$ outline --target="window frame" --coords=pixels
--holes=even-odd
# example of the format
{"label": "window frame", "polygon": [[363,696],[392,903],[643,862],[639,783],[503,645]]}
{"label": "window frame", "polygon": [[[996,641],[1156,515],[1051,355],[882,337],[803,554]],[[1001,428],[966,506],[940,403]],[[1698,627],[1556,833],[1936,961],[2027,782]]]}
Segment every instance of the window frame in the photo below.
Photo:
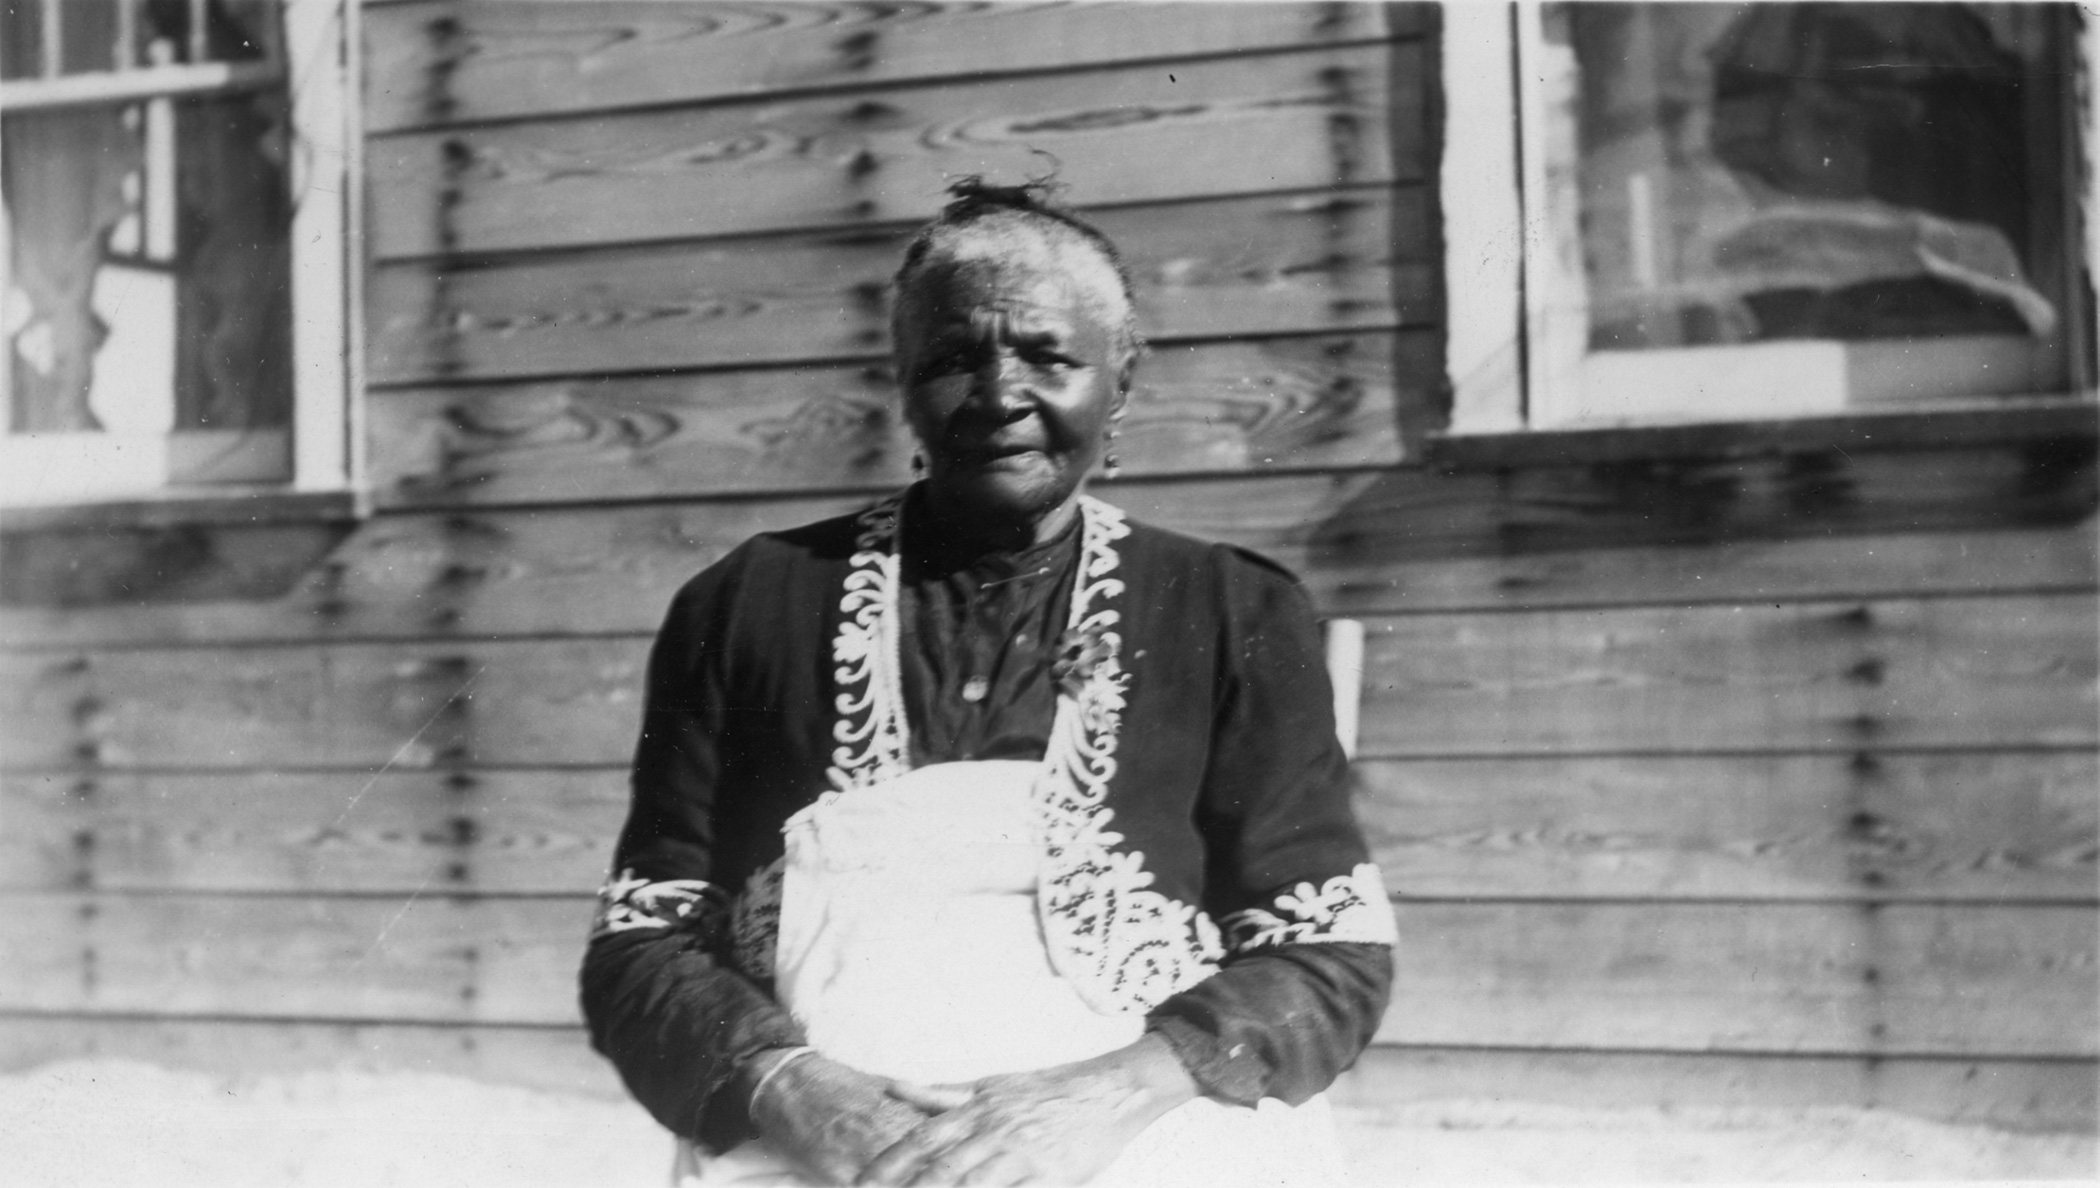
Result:
{"label": "window frame", "polygon": [[[69,506],[101,508],[132,502],[222,504],[228,499],[357,494],[357,476],[363,473],[361,418],[362,368],[362,131],[357,82],[361,75],[358,0],[280,0],[282,66],[210,61],[0,82],[0,109],[12,111],[238,91],[281,81],[290,100],[290,186],[294,197],[290,231],[291,368],[290,475],[283,480],[245,483],[121,482],[47,499],[0,489],[0,507],[12,522],[44,518]],[[38,443],[0,432],[0,468],[13,470],[25,460],[67,449],[60,437],[78,437],[84,453],[102,433],[39,435]],[[154,436],[170,456],[181,452],[184,430]]]}
{"label": "window frame", "polygon": [[[1731,435],[1766,441],[1855,436],[1850,427],[1938,419],[2011,431],[2025,419],[2040,432],[2060,432],[2065,423],[2083,424],[2095,398],[2089,377],[2069,391],[2022,397],[1982,396],[1890,407],[1738,418],[1673,417],[1602,424],[1562,424],[1538,413],[1556,397],[1579,389],[1579,365],[1588,352],[1586,318],[1567,317],[1571,303],[1579,310],[1584,284],[1572,174],[1547,160],[1541,144],[1548,119],[1550,64],[1541,61],[1543,3],[1538,0],[1446,5],[1441,23],[1444,147],[1439,183],[1444,222],[1449,418],[1427,451],[1448,459],[1483,460],[1493,454],[1493,439],[1514,436],[1560,439],[1579,453],[1606,439],[1614,456],[1638,451],[1644,438],[1658,447],[1707,440],[1720,449]],[[2089,286],[2100,280],[2094,175],[2100,173],[2099,20],[2084,14],[2077,39],[2079,145],[2084,158],[2073,171],[2082,247],[2078,257]],[[1903,429],[1886,436],[1918,436],[1918,429]],[[1774,424],[1799,429],[1773,434]]]}

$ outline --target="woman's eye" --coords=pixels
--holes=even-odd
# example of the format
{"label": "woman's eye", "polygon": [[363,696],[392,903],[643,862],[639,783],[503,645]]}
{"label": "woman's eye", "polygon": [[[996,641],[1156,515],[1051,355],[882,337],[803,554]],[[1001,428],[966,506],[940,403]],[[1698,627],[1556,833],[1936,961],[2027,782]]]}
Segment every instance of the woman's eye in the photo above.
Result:
{"label": "woman's eye", "polygon": [[964,373],[972,369],[969,359],[961,352],[948,351],[933,353],[922,357],[916,369],[919,378],[927,379]]}

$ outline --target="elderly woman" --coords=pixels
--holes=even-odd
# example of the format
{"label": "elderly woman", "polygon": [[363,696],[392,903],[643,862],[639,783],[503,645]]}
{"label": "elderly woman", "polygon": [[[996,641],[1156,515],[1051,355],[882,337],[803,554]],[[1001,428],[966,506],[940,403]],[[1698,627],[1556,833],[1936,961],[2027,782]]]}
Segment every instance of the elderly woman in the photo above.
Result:
{"label": "elderly woman", "polygon": [[1343,1174],[1321,1093],[1371,1038],[1389,993],[1393,918],[1350,807],[1315,621],[1290,575],[1256,555],[1139,525],[1084,492],[1088,474],[1113,448],[1139,350],[1129,281],[1114,245],[1033,188],[967,183],[911,244],[897,278],[893,337],[906,418],[922,449],[922,480],[858,514],[755,538],[694,578],[676,597],[653,650],[630,809],[583,969],[583,1003],[595,1042],[658,1121],[688,1141],[680,1173],[702,1183],[950,1183],[1330,1184]]}

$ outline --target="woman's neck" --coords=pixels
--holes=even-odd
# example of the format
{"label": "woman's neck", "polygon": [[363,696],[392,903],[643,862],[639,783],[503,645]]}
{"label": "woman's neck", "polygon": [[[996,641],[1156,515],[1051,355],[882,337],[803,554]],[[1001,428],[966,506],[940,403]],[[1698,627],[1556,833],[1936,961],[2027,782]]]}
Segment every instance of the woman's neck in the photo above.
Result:
{"label": "woman's neck", "polygon": [[1003,516],[985,511],[982,507],[961,504],[933,484],[923,484],[919,511],[922,525],[954,549],[970,553],[1016,553],[1057,540],[1070,528],[1079,513],[1079,493],[1077,489],[1060,502],[1036,516]]}

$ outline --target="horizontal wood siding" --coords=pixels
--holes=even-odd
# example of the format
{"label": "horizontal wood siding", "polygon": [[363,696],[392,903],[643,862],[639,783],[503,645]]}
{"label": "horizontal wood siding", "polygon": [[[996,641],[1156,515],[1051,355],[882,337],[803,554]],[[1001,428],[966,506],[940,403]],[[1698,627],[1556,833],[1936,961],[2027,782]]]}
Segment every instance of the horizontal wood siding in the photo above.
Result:
{"label": "horizontal wood siding", "polygon": [[1075,66],[1375,42],[1395,31],[1418,34],[1423,14],[1405,5],[1387,14],[1366,4],[993,4],[953,8],[875,3],[755,3],[683,5],[596,0],[588,4],[423,3],[371,9],[364,18],[371,75],[366,102],[367,127],[377,132],[812,90],[854,90],[877,84],[1071,68]]}
{"label": "horizontal wood siding", "polygon": [[[849,489],[904,483],[914,446],[899,414],[887,364],[621,378],[606,377],[458,388],[415,388],[375,394],[370,410],[375,451],[383,462],[373,477],[379,498],[395,505],[554,503],[657,497],[703,485],[722,492]],[[1125,474],[1238,473],[1362,466],[1398,456],[1396,377],[1418,377],[1434,366],[1435,332],[1415,331],[1397,335],[1328,335],[1154,347],[1136,380],[1116,450]]]}
{"label": "horizontal wood siding", "polygon": [[1657,1106],[1878,1106],[1979,1124],[2093,1131],[2099,1033],[2100,837],[2095,445],[2089,435],[1762,445],[1580,462],[1539,443],[1519,462],[1422,466],[1407,444],[1445,392],[1431,9],[1373,5],[986,5],[421,2],[366,11],[372,266],[367,271],[369,520],[11,528],[0,545],[0,1070],[89,1053],[224,1070],[428,1068],[610,1097],[622,1091],[577,1026],[574,980],[592,900],[621,820],[647,640],[678,584],[752,534],[850,510],[909,474],[887,363],[887,280],[903,239],[955,172],[1040,173],[1050,151],[1072,196],[1126,248],[1150,345],[1106,497],[1148,522],[1257,549],[1300,571],[1321,612],[1362,618],[1369,634],[1357,800],[1402,930],[1397,991],[1377,1044],[1335,1096],[1366,1111],[1452,1098]]}
{"label": "horizontal wood siding", "polygon": [[1748,750],[1853,750],[1866,743],[1895,746],[2092,745],[2095,740],[2095,624],[2089,596],[2053,595],[1975,599],[1888,600],[1666,608],[1621,608],[1368,620],[1363,754],[1481,754],[1485,755]]}
{"label": "horizontal wood siding", "polygon": [[[2023,1080],[2092,1056],[2095,843],[2092,564],[2088,523],[2010,531],[1771,538],[1525,553],[1447,527],[1419,535],[1426,557],[1391,563],[1299,547],[1324,603],[1371,589],[1389,610],[1366,615],[1371,653],[1361,806],[1404,929],[1402,989],[1381,1040],[1405,1049],[1594,1060],[1608,1070],[1659,1054],[1839,1060],[1858,1057],[1981,1061]],[[1,812],[20,828],[0,836],[14,938],[44,954],[0,988],[0,1008],[39,1020],[245,1017],[262,984],[280,1039],[332,1019],[485,1027],[572,1025],[577,936],[619,817],[650,606],[699,558],[678,523],[723,524],[726,536],[852,502],[847,495],[566,512],[421,513],[380,518],[344,542],[369,577],[335,587],[357,605],[358,641],[298,640],[295,618],[191,606],[175,644],[86,640],[10,651]],[[431,591],[554,564],[595,525],[608,539],[496,613],[489,602],[449,621]],[[598,568],[632,540],[662,540],[666,567],[625,623],[615,592],[647,571]],[[597,602],[613,634],[578,638],[552,619]],[[1211,479],[1131,486],[1200,504]],[[459,569],[437,588],[390,565],[421,554],[424,574]],[[1930,1107],[1951,1117],[1999,1107],[1964,1096]],[[538,545],[525,525],[556,523],[577,516]],[[456,1067],[510,1077],[463,1055]]]}
{"label": "horizontal wood siding", "polygon": [[1867,751],[1826,755],[1790,754],[1383,760],[1360,763],[1362,817],[1396,897],[1409,898],[1623,899],[2081,902],[2094,893],[2096,837],[2100,837],[2100,774],[2092,751],[1991,750],[1979,751]]}
{"label": "horizontal wood siding", "polygon": [[1044,174],[1047,154],[1090,206],[1421,179],[1425,169],[1421,86],[1390,84],[1422,77],[1420,42],[1380,45],[1102,66],[1082,76],[1032,75],[718,105],[697,105],[389,135],[368,143],[370,249],[380,259],[656,241],[928,218],[940,208],[947,180],[968,173],[1023,176]]}
{"label": "horizontal wood siding", "polygon": [[[1358,764],[1359,812],[1399,900],[1479,898],[1752,901],[2082,902],[2093,895],[2098,773],[2090,750],[1993,750],[1802,754],[1365,760]],[[0,775],[0,889],[412,895],[423,891],[554,895],[590,892],[604,875],[627,802],[624,766],[362,771],[145,772],[104,770]]]}
{"label": "horizontal wood siding", "polygon": [[[885,362],[888,353],[889,281],[910,228],[888,226],[518,258],[464,269],[442,260],[381,268],[370,286],[372,380],[385,385],[772,365]],[[1141,324],[1153,342],[1375,329],[1428,321],[1433,304],[1423,190],[1344,189],[1111,210],[1097,219],[1106,233],[1131,246],[1129,260]],[[763,381],[784,389],[797,382],[792,373]]]}
{"label": "horizontal wood siding", "polygon": [[[1104,495],[1158,526],[1258,549],[1301,572],[1325,613],[1364,614],[1577,607],[1708,605],[1824,598],[2091,591],[2097,579],[2091,528],[2082,520],[2094,499],[2092,461],[2060,466],[2031,446],[1983,450],[1761,458],[1443,474],[1418,470],[1363,470],[1104,484]],[[377,518],[350,534],[332,525],[35,533],[0,538],[0,631],[16,648],[59,649],[110,645],[652,632],[677,585],[750,535],[852,510],[871,496],[867,489],[632,505],[468,508]]]}
{"label": "horizontal wood siding", "polygon": [[[1454,585],[1406,611],[1369,617],[1371,726],[1361,773],[1364,819],[1393,883],[1408,956],[1386,1043],[1510,1050],[1869,1053],[2047,1059],[2089,1056],[2095,858],[2092,566],[2088,525],[1996,533],[1891,534],[1472,558],[1510,580],[1546,564],[1557,579]],[[28,695],[7,717],[9,767],[0,805],[18,823],[5,854],[19,931],[75,939],[0,995],[0,1007],[46,1015],[243,1012],[225,996],[274,975],[280,1016],[556,1024],[570,1021],[574,936],[619,817],[644,632],[548,637],[515,623],[502,639],[442,640],[410,613],[386,612],[391,638],[325,646],[279,641],[262,621],[231,649],[131,646],[16,650],[5,659]],[[371,976],[317,990],[313,973],[360,944]],[[244,948],[224,921],[243,913],[296,942]],[[743,504],[752,514],[801,515],[821,500]],[[1831,598],[1884,583],[1914,587],[1906,598]],[[594,573],[575,606],[633,581]],[[179,993],[147,994],[172,968],[191,971]],[[1365,582],[1347,568],[1322,570],[1329,592]],[[364,533],[418,521],[390,516]]]}
{"label": "horizontal wood siding", "polygon": [[[2099,915],[2092,906],[1771,904],[1749,913],[1734,905],[1615,903],[1437,903],[1399,904],[1401,971],[1380,1040],[1395,1043],[2016,1056],[2100,1056],[2090,1015]],[[29,1010],[548,1024],[576,1022],[575,969],[594,901],[588,898],[199,896],[171,892],[148,895],[28,895],[10,898],[0,937],[29,958],[0,968],[0,1003]]]}
{"label": "horizontal wood siding", "polygon": [[[2083,747],[2095,745],[2095,622],[2090,597],[2075,594],[1671,608],[1630,608],[1367,618],[1363,756],[1479,755],[1782,750],[1851,752],[1863,746],[1930,747],[2032,746]],[[0,677],[11,694],[0,729],[7,765],[14,770],[581,764],[622,762],[639,722],[639,692],[646,636],[437,643],[298,645],[0,656]]]}

